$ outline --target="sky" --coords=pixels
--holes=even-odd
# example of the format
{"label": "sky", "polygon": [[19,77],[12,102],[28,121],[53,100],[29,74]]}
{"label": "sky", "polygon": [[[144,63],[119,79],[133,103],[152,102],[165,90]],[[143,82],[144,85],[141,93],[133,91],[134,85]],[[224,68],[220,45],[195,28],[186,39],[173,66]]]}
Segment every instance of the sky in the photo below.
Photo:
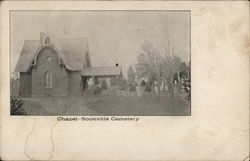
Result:
{"label": "sky", "polygon": [[[136,61],[136,57],[142,49],[142,45],[144,41],[150,41],[159,53],[163,53],[167,40],[169,39],[175,43],[175,54],[179,56],[184,61],[189,61],[190,57],[190,12],[186,11],[11,11],[11,71],[14,72],[18,59],[20,55],[24,40],[39,40],[40,32],[47,32],[52,34],[59,38],[78,37],[88,37],[89,48],[92,66],[114,66],[117,62],[122,68],[125,75],[129,66],[135,67]],[[171,36],[166,36],[166,28]]]}

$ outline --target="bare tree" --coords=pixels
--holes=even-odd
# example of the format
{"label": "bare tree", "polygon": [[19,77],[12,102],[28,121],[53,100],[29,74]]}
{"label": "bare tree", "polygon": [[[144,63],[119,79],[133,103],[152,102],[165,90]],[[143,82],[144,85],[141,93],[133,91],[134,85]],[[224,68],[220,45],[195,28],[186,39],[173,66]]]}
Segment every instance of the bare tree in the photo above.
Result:
{"label": "bare tree", "polygon": [[165,53],[164,55],[165,57],[163,61],[164,67],[163,77],[167,80],[167,85],[168,83],[170,97],[172,101],[172,109],[174,113],[175,100],[174,102],[174,74],[178,72],[179,72],[180,65],[181,63],[181,59],[177,56],[176,51],[175,49],[179,46],[178,45],[176,41],[174,41],[173,32],[172,33],[170,26],[169,28],[168,20],[166,26],[164,25],[163,31],[166,39],[164,44]]}
{"label": "bare tree", "polygon": [[142,44],[142,49],[141,53],[137,56],[136,73],[138,78],[142,78],[144,77],[148,78],[151,83],[155,80],[157,80],[158,79],[159,67],[161,63],[160,60],[161,60],[160,55],[154,47],[152,42],[148,41],[144,41],[143,46]]}

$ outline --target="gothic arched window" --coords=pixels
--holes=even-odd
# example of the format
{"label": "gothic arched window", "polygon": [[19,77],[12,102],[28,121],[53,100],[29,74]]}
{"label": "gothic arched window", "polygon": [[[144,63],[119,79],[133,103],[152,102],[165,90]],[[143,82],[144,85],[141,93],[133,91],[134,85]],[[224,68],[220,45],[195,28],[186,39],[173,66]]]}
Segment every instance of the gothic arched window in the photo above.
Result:
{"label": "gothic arched window", "polygon": [[45,40],[45,44],[50,44],[50,40],[48,36]]}
{"label": "gothic arched window", "polygon": [[53,83],[52,72],[48,70],[45,74],[45,88],[53,88]]}

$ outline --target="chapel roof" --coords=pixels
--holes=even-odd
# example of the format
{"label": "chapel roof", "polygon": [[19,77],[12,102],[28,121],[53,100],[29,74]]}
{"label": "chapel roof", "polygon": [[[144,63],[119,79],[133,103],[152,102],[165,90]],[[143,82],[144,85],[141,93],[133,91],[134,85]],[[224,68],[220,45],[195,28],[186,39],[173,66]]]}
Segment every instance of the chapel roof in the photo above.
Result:
{"label": "chapel roof", "polygon": [[72,71],[77,70],[82,70],[84,65],[85,62],[86,64],[86,54],[88,54],[88,42],[87,38],[58,38],[50,34],[45,33],[41,32],[40,40],[25,40],[21,52],[18,62],[16,66],[15,72],[27,72],[34,58],[43,47],[44,41],[45,38],[49,37],[50,41],[49,42],[56,50],[60,57],[61,57],[62,61],[67,69]]}

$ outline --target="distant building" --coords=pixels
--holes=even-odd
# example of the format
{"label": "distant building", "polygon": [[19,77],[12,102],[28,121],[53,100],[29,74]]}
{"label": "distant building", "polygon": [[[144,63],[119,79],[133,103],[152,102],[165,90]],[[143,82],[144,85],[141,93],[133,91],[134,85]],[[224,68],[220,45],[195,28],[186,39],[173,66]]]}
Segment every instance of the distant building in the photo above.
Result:
{"label": "distant building", "polygon": [[81,92],[85,90],[87,85],[87,79],[93,77],[103,77],[101,78],[110,77],[117,77],[122,74],[121,68],[116,66],[110,67],[92,67],[91,62],[87,38],[73,38],[59,39],[54,36],[50,34],[41,32],[40,35],[40,40],[25,40],[23,46],[15,71],[16,72],[20,73],[19,92],[19,96],[23,97],[48,96],[77,96],[81,95]]}

